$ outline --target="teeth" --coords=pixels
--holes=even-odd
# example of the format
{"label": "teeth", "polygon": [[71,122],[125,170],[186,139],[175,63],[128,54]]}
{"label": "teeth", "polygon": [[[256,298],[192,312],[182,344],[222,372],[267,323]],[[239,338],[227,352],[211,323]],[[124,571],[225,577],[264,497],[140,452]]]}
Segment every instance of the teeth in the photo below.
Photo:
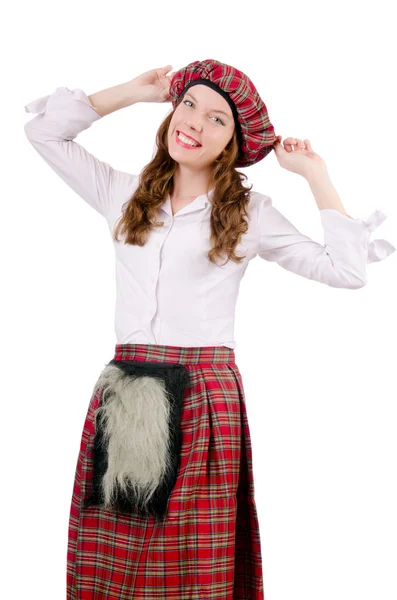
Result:
{"label": "teeth", "polygon": [[192,146],[197,146],[200,145],[193,142],[189,139],[184,136],[180,131],[178,134],[178,137],[185,143],[187,143]]}

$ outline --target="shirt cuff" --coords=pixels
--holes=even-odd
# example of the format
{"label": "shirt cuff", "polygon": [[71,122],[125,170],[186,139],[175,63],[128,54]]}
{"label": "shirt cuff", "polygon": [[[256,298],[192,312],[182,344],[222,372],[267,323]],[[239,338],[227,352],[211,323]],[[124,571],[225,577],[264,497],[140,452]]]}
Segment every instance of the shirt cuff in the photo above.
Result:
{"label": "shirt cuff", "polygon": [[367,259],[367,263],[377,262],[383,260],[397,250],[390,242],[385,239],[376,239],[371,242],[369,240],[371,234],[387,217],[381,210],[374,210],[366,220],[356,219],[345,215],[335,209],[320,209],[320,215],[322,224],[324,231],[325,244],[329,243],[330,240],[342,242],[351,242],[357,241],[367,246],[368,254]]}
{"label": "shirt cuff", "polygon": [[81,88],[70,89],[64,86],[56,88],[55,92],[41,97],[25,105],[25,111],[29,113],[41,114],[45,113],[49,99],[53,99],[55,103],[62,100],[62,98],[67,96],[71,97],[75,100],[80,101],[92,109],[98,119],[102,117],[94,108],[85,92]]}

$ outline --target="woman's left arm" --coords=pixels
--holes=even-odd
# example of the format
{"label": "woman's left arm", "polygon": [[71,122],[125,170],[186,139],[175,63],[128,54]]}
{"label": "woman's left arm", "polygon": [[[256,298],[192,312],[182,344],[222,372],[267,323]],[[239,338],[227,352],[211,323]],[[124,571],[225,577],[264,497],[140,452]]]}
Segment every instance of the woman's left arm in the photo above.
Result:
{"label": "woman's left arm", "polygon": [[360,288],[367,284],[367,264],[384,259],[397,249],[385,239],[370,240],[371,233],[387,218],[380,210],[374,211],[366,221],[351,218],[334,209],[320,209],[319,213],[324,235],[324,244],[315,241],[301,232],[279,211],[273,206],[271,197],[256,192],[254,196],[259,196],[256,200],[258,231],[257,255],[268,261],[275,262],[280,266],[296,274],[334,287],[345,288]]}
{"label": "woman's left arm", "polygon": [[324,244],[320,244],[302,233],[283,215],[272,204],[272,199],[262,194],[257,206],[258,210],[257,216],[259,228],[258,255],[265,260],[277,262],[280,266],[299,275],[336,287],[354,288],[361,287],[367,283],[367,264],[385,259],[397,249],[385,239],[370,240],[371,233],[386,219],[386,214],[376,209],[366,220],[356,219],[347,214],[329,177],[324,160],[313,151],[309,140],[302,141],[296,138],[286,138],[283,148],[280,135],[273,147],[281,167],[304,177],[308,181],[317,203],[324,234]]}

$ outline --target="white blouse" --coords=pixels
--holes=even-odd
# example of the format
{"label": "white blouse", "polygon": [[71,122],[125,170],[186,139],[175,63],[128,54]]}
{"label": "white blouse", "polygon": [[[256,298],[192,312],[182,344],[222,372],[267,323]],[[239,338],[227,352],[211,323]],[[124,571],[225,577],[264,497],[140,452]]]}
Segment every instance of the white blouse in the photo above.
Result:
{"label": "white blouse", "polygon": [[[123,244],[113,240],[116,264],[116,301],[115,330],[117,343],[139,343],[181,346],[225,346],[235,349],[234,330],[235,309],[240,283],[250,260],[257,256],[278,263],[281,267],[306,278],[339,288],[360,288],[367,283],[366,264],[384,259],[397,249],[383,238],[369,242],[370,235],[387,217],[379,210],[375,210],[366,221],[351,218],[333,209],[319,210],[324,234],[324,246],[301,233],[273,205],[270,197],[252,190],[248,207],[249,227],[236,249],[237,254],[247,256],[239,265],[230,260],[223,266],[215,265],[208,260],[212,190],[207,194],[202,194],[172,216],[169,195],[159,210],[159,218],[165,225],[152,231],[144,247]],[[42,97],[26,105],[26,112],[39,113],[25,124],[25,131],[29,141],[44,160],[80,197],[105,217],[111,233],[125,203],[137,188],[140,175],[118,171],[98,159],[73,140],[82,131],[101,118],[82,90],[58,87],[53,94]]]}

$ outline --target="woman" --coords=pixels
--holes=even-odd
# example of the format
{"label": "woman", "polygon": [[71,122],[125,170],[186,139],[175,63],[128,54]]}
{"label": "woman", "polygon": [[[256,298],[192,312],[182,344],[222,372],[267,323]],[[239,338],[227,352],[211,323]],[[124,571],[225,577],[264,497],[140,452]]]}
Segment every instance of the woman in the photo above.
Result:
{"label": "woman", "polygon": [[[255,501],[251,444],[241,374],[235,362],[234,311],[240,282],[250,260],[258,255],[304,277],[336,287],[359,288],[366,284],[366,263],[382,260],[396,249],[385,240],[368,241],[371,232],[386,218],[376,210],[366,222],[348,216],[328,178],[324,161],[312,149],[309,140],[276,137],[265,106],[251,80],[241,71],[214,60],[195,61],[168,77],[171,65],[147,72],[126,83],[87,96],[82,90],[62,88],[25,106],[27,112],[40,113],[24,126],[29,140],[46,162],[87,202],[106,218],[116,250],[116,351],[94,386],[82,435],[70,512],[67,564],[67,599],[126,598],[196,600],[213,599],[263,599],[260,534]],[[82,131],[107,114],[138,102],[170,102],[174,105],[157,132],[154,157],[138,176],[119,171],[94,157],[73,140]],[[247,188],[237,168],[260,162],[273,148],[280,165],[308,179],[319,208],[325,237],[324,247],[298,231],[272,204],[271,198]]]}

